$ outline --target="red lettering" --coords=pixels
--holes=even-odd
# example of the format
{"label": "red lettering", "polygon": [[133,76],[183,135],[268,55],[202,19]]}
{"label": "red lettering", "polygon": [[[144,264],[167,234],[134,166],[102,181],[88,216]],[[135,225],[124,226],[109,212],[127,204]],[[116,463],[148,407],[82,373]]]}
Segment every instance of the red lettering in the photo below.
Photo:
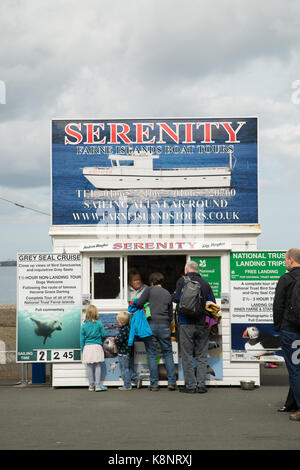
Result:
{"label": "red lettering", "polygon": [[229,137],[229,140],[224,141],[227,143],[238,143],[241,141],[237,140],[237,134],[243,125],[247,123],[245,122],[238,122],[239,125],[237,129],[234,131],[231,125],[231,122],[221,122],[220,124],[222,125],[227,132]]}
{"label": "red lettering", "polygon": [[189,123],[180,123],[178,124],[183,124],[185,128],[185,140],[181,143],[195,143],[195,141],[193,139],[193,129],[194,123],[190,122],[191,123],[187,122]]}
{"label": "red lettering", "polygon": [[[108,127],[109,126],[111,130],[109,143],[111,144],[115,144],[119,142],[118,137],[125,143],[129,144],[133,142],[128,138],[126,134],[131,131],[130,130],[130,126],[128,124],[124,123],[108,123]],[[118,127],[122,127],[120,131],[118,131]]]}
{"label": "red lettering", "polygon": [[162,248],[167,249],[167,243],[163,243],[159,242],[157,243],[157,247],[158,249]]}
{"label": "red lettering", "polygon": [[147,143],[152,144],[155,142],[155,136],[153,139],[149,140],[145,140],[144,137],[145,135],[146,139],[149,139],[149,128],[148,129],[144,129],[144,126],[147,126],[151,128],[153,131],[154,125],[154,123],[146,123],[148,124],[142,123],[133,123],[136,127],[136,143],[139,144]]}
{"label": "red lettering", "polygon": [[158,143],[165,143],[167,142],[163,140],[163,135],[162,137],[163,131],[174,141],[174,142],[179,143],[179,123],[172,123],[174,124],[176,128],[176,132],[175,132],[170,128],[168,124],[164,123],[157,123],[160,129],[160,137]]}
{"label": "red lettering", "polygon": [[116,243],[113,245],[113,249],[122,249],[122,243]]}
{"label": "red lettering", "polygon": [[[106,140],[106,137],[100,141],[100,127],[103,131],[104,129],[104,124],[102,123],[97,124],[95,123],[85,123],[86,129],[86,140],[85,144],[96,144],[94,143],[101,144],[105,144]],[[96,125],[97,126],[99,127],[95,129]],[[97,140],[94,140],[96,136]]]}
{"label": "red lettering", "polygon": [[73,141],[70,141],[65,135],[65,144],[75,145],[81,143],[83,138],[81,132],[77,132],[77,131],[72,129],[71,126],[76,126],[79,131],[81,131],[81,124],[79,123],[71,123],[65,126],[65,133],[70,136],[74,137],[77,140]]}
{"label": "red lettering", "polygon": [[219,123],[217,122],[203,122],[201,123],[197,123],[197,128],[198,128],[203,125],[204,127],[204,140],[201,142],[206,143],[213,143],[216,141],[212,140],[212,126],[217,126],[215,127],[219,128]]}
{"label": "red lettering", "polygon": [[135,243],[135,249],[144,249],[144,247],[143,243]]}
{"label": "red lettering", "polygon": [[[230,144],[239,143],[238,136],[239,131],[246,123],[246,121],[238,121],[236,130],[232,126],[232,122],[226,121],[222,122],[180,122],[137,122],[132,124],[125,122],[88,122],[84,123],[70,122],[65,127],[65,134],[64,141],[66,145],[77,145],[83,142],[83,137],[80,126],[84,125],[86,130],[86,139],[85,144],[113,144],[124,143],[128,145],[133,144],[153,144],[156,142],[160,144],[175,143],[192,144],[197,142],[194,139],[194,133],[199,129],[203,127],[203,138],[202,143],[213,144],[215,141],[212,136],[214,128],[218,129],[223,128],[228,136],[225,142]],[[103,135],[103,131],[108,130],[109,127],[109,137]],[[154,134],[157,129],[158,132]],[[183,140],[181,141],[181,134]],[[201,139],[197,138],[197,141]]]}
{"label": "red lettering", "polygon": [[134,246],[135,249],[138,250],[143,250],[144,248],[144,243],[135,243]]}
{"label": "red lettering", "polygon": [[132,249],[132,243],[124,243],[124,249]]}
{"label": "red lettering", "polygon": [[153,249],[154,247],[154,243],[152,242],[148,242],[146,243],[145,244],[145,249]]}

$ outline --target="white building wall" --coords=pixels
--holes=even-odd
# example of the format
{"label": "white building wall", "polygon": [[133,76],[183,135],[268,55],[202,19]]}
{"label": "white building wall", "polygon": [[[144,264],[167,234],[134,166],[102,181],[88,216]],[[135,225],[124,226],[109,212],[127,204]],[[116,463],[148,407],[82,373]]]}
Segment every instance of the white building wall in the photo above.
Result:
{"label": "white building wall", "polygon": [[[53,241],[53,253],[68,252],[79,252],[84,244],[91,244],[106,240],[118,240],[127,241],[147,239],[147,240],[178,239],[193,241],[202,238],[209,242],[226,241],[231,247],[231,251],[252,251],[257,249],[257,238],[261,228],[257,225],[241,225],[235,226],[205,226],[205,234],[200,234],[194,229],[174,229],[171,234],[169,226],[158,228],[156,233],[151,226],[151,234],[147,228],[138,226],[121,228],[105,226],[84,226],[80,227],[60,226],[51,227],[50,231]],[[230,362],[231,341],[230,310],[223,310],[222,315],[223,372],[223,380],[207,380],[208,385],[228,386],[240,385],[240,380],[253,380],[256,385],[260,385],[260,368],[259,363],[243,362]],[[64,364],[53,364],[53,386],[84,386],[88,385],[86,369],[82,363],[66,363]],[[186,253],[194,256],[221,255],[221,291],[230,293],[230,250],[222,251],[207,251]],[[96,252],[83,255],[83,278],[82,293],[89,292],[88,277],[84,273],[88,273],[89,265],[88,261],[91,254]],[[171,252],[166,250],[163,254],[175,254],[176,250]],[[112,306],[110,311],[115,311],[116,307]],[[119,305],[119,309],[127,306]],[[186,252],[177,251],[182,255]],[[125,251],[117,254],[124,255]],[[132,250],[128,254],[135,254]],[[108,386],[110,382],[105,382]]]}

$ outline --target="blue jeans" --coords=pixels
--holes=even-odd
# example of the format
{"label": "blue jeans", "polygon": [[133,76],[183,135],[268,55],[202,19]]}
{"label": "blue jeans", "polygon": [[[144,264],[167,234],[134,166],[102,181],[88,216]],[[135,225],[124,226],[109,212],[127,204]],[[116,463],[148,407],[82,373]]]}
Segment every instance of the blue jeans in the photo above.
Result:
{"label": "blue jeans", "polygon": [[138,377],[136,372],[134,369],[134,360],[133,356],[125,355],[118,355],[118,359],[120,367],[121,375],[122,378],[124,383],[124,387],[126,388],[130,388],[131,386],[131,381],[135,382],[135,384],[138,380]]}
{"label": "blue jeans", "polygon": [[294,395],[295,400],[299,409],[300,409],[300,359],[299,355],[300,341],[300,333],[296,333],[284,330],[280,331],[280,338],[281,346],[283,353],[289,376],[290,386]]}
{"label": "blue jeans", "polygon": [[168,325],[162,324],[155,324],[151,323],[152,336],[143,339],[148,359],[150,374],[150,386],[154,387],[158,386],[158,369],[157,356],[158,352],[157,347],[159,342],[161,350],[165,363],[166,371],[167,369],[168,383],[170,385],[176,385],[176,372],[173,357],[172,344],[170,334],[170,329]]}

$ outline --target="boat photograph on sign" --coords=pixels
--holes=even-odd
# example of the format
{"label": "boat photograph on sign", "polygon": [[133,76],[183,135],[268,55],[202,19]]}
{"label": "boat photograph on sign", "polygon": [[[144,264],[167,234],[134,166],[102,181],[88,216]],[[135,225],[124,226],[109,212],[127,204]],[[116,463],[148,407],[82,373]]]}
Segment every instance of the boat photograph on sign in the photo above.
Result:
{"label": "boat photograph on sign", "polygon": [[113,154],[108,157],[111,163],[111,167],[101,166],[87,167],[83,168],[83,174],[93,186],[99,189],[116,189],[145,188],[149,189],[202,188],[231,187],[232,164],[233,160],[232,151],[229,150],[229,162],[228,166],[213,167],[155,169],[153,166],[153,160],[160,157],[149,152],[136,152],[127,156]]}

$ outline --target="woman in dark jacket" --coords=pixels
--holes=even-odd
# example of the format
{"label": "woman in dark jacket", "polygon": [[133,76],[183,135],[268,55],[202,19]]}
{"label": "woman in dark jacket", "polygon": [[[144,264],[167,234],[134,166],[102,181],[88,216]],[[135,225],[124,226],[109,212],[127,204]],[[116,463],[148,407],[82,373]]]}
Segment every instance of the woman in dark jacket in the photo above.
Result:
{"label": "woman in dark jacket", "polygon": [[172,391],[176,389],[176,373],[173,356],[170,325],[173,317],[172,300],[170,293],[163,288],[164,276],[158,272],[150,274],[149,281],[150,287],[147,287],[136,302],[137,308],[142,308],[144,304],[149,301],[151,317],[148,321],[152,331],[152,336],[144,339],[144,342],[149,362],[150,378],[150,391],[159,391],[158,382],[157,346],[159,342],[165,363],[168,379],[168,390]]}

